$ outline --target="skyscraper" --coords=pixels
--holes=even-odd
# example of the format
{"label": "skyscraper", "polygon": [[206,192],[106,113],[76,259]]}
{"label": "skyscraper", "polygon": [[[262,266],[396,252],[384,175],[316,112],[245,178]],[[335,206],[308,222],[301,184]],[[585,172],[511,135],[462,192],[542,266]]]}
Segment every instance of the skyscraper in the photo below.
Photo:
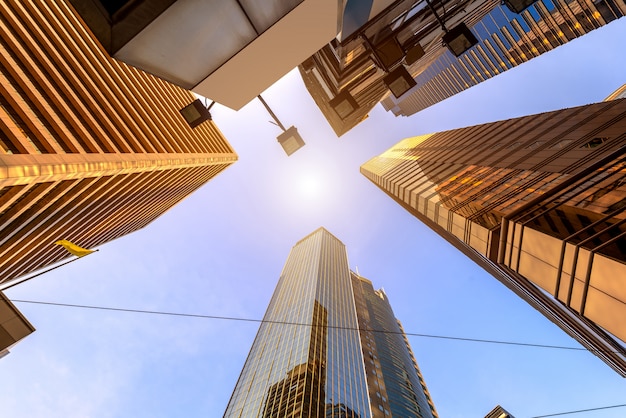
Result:
{"label": "skyscraper", "polygon": [[[175,204],[236,161],[237,156],[213,122],[206,122],[192,130],[178,111],[196,98],[189,92],[113,60],[105,53],[68,4],[64,0],[16,1],[0,2],[0,284],[4,284],[70,256],[64,249],[54,244],[58,239],[66,239],[84,247],[94,247],[144,227]],[[0,353],[34,329],[0,292]]]}
{"label": "skyscraper", "polygon": [[342,33],[301,64],[299,68],[305,86],[335,132],[340,137],[365,119],[374,106],[390,93],[401,96],[414,85],[413,74],[426,62],[446,48],[441,45],[442,32],[438,19],[443,19],[448,27],[452,28],[462,21],[475,22],[495,7],[495,1],[461,0],[449,0],[432,3],[430,8],[425,0],[400,0],[370,3],[350,0],[345,9]]}
{"label": "skyscraper", "polygon": [[115,58],[233,109],[238,110],[260,94],[339,33],[343,0],[267,0],[263,1],[235,0],[203,1],[175,0],[69,0],[108,53]]}
{"label": "skyscraper", "polygon": [[401,97],[387,96],[381,103],[386,110],[391,111],[397,116],[409,116],[464,90],[568,42],[625,15],[626,5],[623,1],[605,0],[592,1],[578,0],[557,1],[553,0],[539,0],[518,15],[499,3],[491,0],[492,10],[487,14],[468,16],[467,26],[471,28],[479,43],[468,52],[458,58],[441,45],[431,51],[411,68],[416,84],[408,93]]}
{"label": "skyscraper", "polygon": [[485,416],[485,418],[515,418],[507,411],[499,405],[496,406],[496,407]]}
{"label": "skyscraper", "polygon": [[626,129],[626,99],[616,100],[405,139],[379,156],[362,165],[361,172],[404,208],[468,256],[622,375],[626,377],[626,289],[621,282],[626,275],[626,179],[625,173]]}
{"label": "skyscraper", "polygon": [[370,281],[350,271],[345,246],[325,229],[320,228],[298,242],[292,249],[282,272],[277,286],[223,417],[323,417],[327,418],[438,417],[401,325],[395,318],[387,297],[382,290],[374,290]]}
{"label": "skyscraper", "polygon": [[[397,116],[408,116],[568,42],[623,16],[626,12],[625,2],[610,0],[589,1],[581,0],[561,1],[539,0],[519,14],[512,12],[498,0],[454,0],[436,1],[416,0],[383,1],[384,6],[354,1],[347,2],[342,33],[299,66],[300,73],[307,89],[337,135],[341,136],[366,119],[369,112],[380,102]],[[470,29],[477,43],[464,53],[453,52],[441,42],[462,23]],[[358,20],[368,4],[372,9],[368,21]],[[351,6],[360,13],[351,12]],[[357,19],[358,27],[351,23]]]}
{"label": "skyscraper", "polygon": [[196,98],[188,92],[112,59],[105,53],[65,1],[49,0],[38,2],[7,1],[0,4],[0,102],[0,284],[67,257],[65,250],[53,243],[60,239],[67,239],[85,247],[94,247],[143,227],[234,162],[238,157],[213,122],[206,122],[194,129],[188,126],[178,111]]}

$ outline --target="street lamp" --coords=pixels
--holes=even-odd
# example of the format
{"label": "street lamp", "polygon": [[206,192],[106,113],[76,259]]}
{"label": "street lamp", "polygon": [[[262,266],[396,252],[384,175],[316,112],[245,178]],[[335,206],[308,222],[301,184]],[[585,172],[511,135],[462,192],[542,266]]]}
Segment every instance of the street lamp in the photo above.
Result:
{"label": "street lamp", "polygon": [[208,120],[213,120],[209,109],[216,103],[213,101],[210,106],[206,107],[206,105],[202,103],[200,99],[196,99],[191,103],[180,110],[181,115],[182,115],[191,128],[195,128],[202,123]]}
{"label": "street lamp", "polygon": [[406,68],[402,65],[401,65],[384,77],[383,81],[395,97],[399,98],[409,90],[417,84],[416,82]]}
{"label": "street lamp", "polygon": [[283,133],[277,136],[277,140],[280,144],[288,157],[305,145],[305,143],[295,127],[296,126],[292,126],[287,129],[285,129],[284,125],[280,122],[274,113],[267,104],[261,96],[256,96],[261,102],[272,117],[278,127],[282,129]]}
{"label": "street lamp", "polygon": [[464,23],[461,23],[445,33],[441,40],[456,57],[460,56],[472,47],[478,43],[478,40]]}
{"label": "street lamp", "polygon": [[450,30],[446,28],[444,20],[440,18],[435,9],[432,5],[429,0],[425,0],[436,19],[440,24],[445,33],[442,39],[444,44],[456,57],[460,56],[472,47],[478,43],[477,39],[466,25],[462,22]]}
{"label": "street lamp", "polygon": [[531,5],[537,1],[535,0],[502,0],[501,4],[505,5],[508,9],[514,13],[520,14],[518,13],[520,13]]}
{"label": "street lamp", "polygon": [[356,110],[359,106],[354,98],[348,90],[343,90],[328,103],[335,111],[341,119],[345,119]]}

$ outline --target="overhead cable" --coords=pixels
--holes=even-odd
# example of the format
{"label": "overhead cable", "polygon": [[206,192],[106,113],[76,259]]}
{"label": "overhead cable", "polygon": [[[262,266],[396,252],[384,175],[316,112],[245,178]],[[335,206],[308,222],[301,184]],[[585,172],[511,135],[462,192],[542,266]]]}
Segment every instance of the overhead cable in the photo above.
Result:
{"label": "overhead cable", "polygon": [[[312,324],[284,321],[278,321],[266,319],[260,319],[214,315],[196,314],[173,312],[109,307],[88,305],[27,300],[13,299],[12,302],[75,308],[146,314],[169,316],[194,318],[224,320],[246,322],[251,322],[263,324],[271,324],[301,326],[307,326],[311,328]],[[520,346],[577,351],[587,351],[585,348],[520,342],[460,337],[441,335],[419,333],[403,332],[408,336],[461,341],[494,344]],[[349,327],[326,325],[329,329],[360,331],[391,334],[403,334],[402,332],[394,331]]]}

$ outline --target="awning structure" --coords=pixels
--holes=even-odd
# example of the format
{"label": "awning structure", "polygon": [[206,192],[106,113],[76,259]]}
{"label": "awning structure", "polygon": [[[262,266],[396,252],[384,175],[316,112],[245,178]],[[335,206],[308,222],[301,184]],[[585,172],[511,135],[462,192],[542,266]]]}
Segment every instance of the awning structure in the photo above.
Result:
{"label": "awning structure", "polygon": [[223,0],[215,1],[193,0],[131,0],[112,2],[93,0],[71,0],[73,5],[103,46],[112,57],[236,110],[242,107],[333,39],[340,31],[343,1],[339,0],[275,0],[259,2],[251,0]]}

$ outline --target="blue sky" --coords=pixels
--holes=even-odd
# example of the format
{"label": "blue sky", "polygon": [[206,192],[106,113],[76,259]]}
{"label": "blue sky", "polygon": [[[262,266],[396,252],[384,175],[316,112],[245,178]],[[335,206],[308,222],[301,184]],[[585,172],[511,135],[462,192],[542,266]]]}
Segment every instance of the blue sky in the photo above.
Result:
{"label": "blue sky", "polygon": [[[579,347],[577,343],[397,205],[359,173],[359,165],[406,137],[600,101],[626,81],[626,20],[622,19],[411,117],[396,118],[378,105],[367,120],[338,140],[308,94],[295,70],[262,94],[285,126],[296,125],[308,145],[287,159],[274,137],[280,132],[258,100],[235,112],[217,105],[212,108],[213,118],[239,154],[239,161],[145,229],[102,246],[99,252],[6,292],[10,298],[16,299],[261,319],[292,245],[322,225],[346,244],[351,266],[385,290],[406,332]],[[0,363],[0,393],[1,416],[12,417],[221,417],[259,325],[253,323],[137,314],[15,303],[38,330],[14,348]],[[482,417],[498,403],[519,418],[626,403],[626,381],[588,352],[486,344],[417,337],[408,338],[441,417]],[[626,408],[573,415],[583,417],[624,417]]]}

